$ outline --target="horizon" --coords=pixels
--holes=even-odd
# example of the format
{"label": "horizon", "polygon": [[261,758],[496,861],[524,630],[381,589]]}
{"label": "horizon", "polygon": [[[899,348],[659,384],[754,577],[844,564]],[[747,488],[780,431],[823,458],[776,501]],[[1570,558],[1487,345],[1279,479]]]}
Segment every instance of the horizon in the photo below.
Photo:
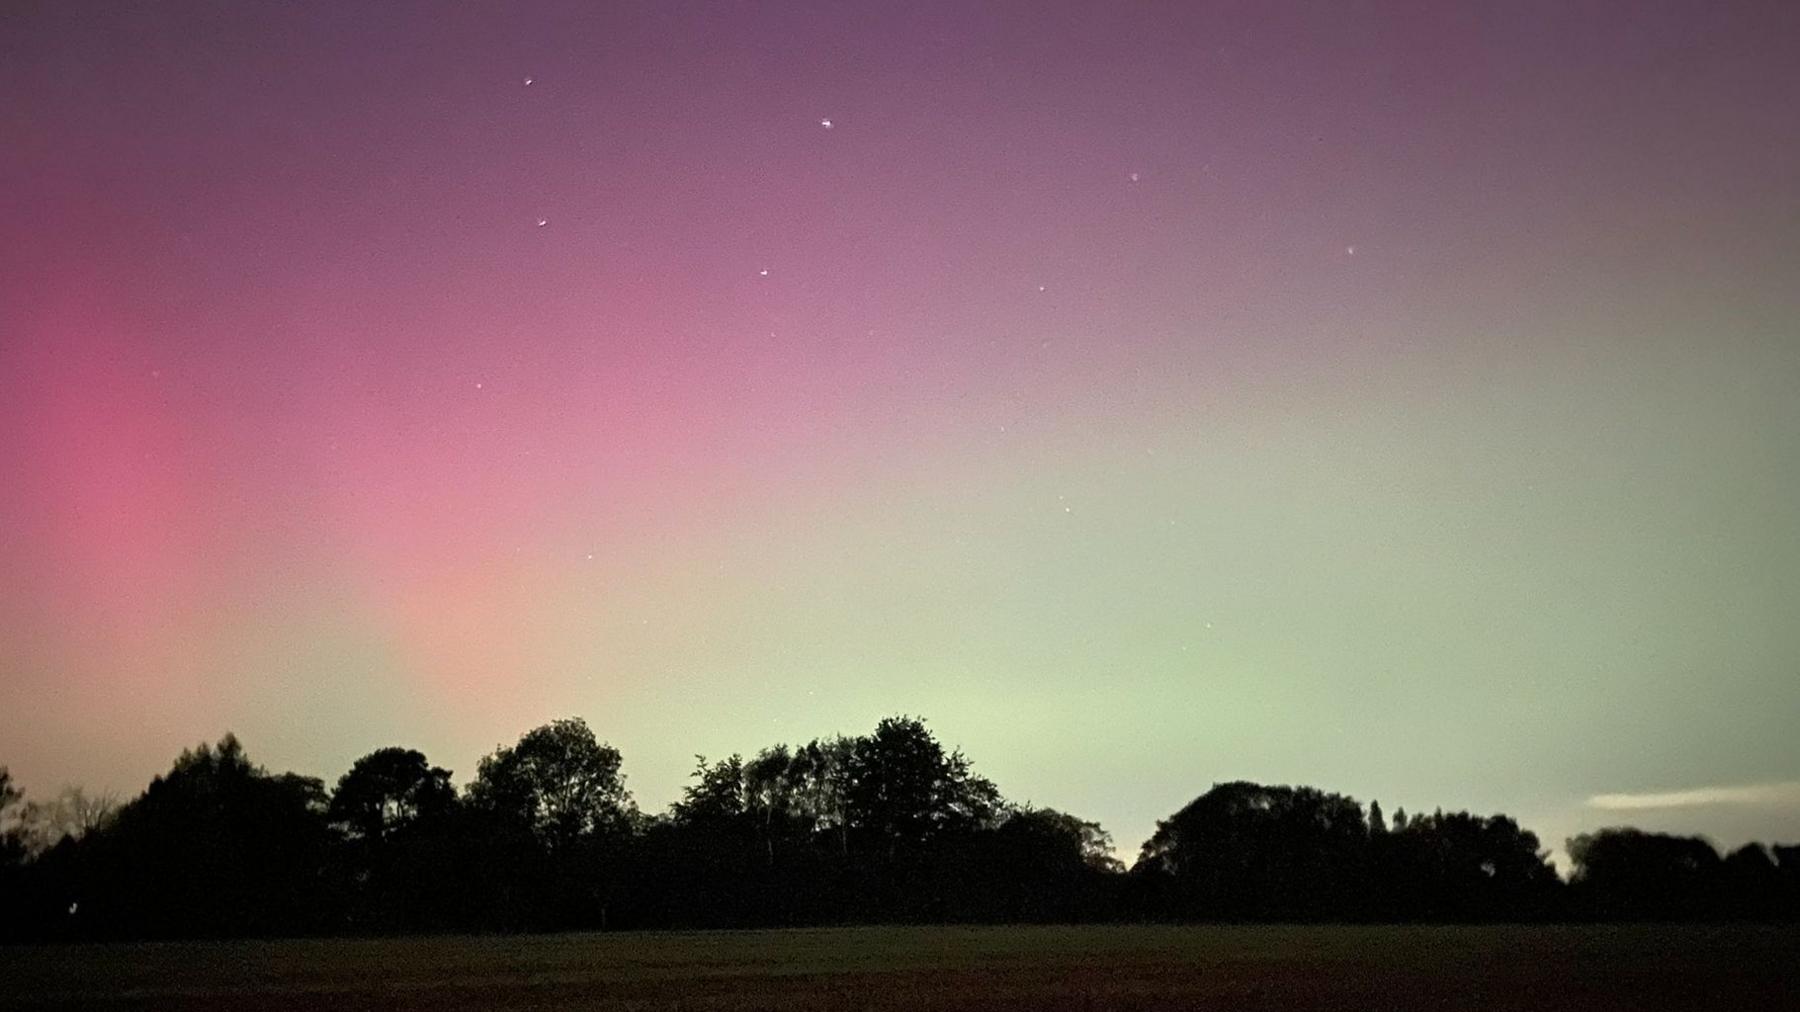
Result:
{"label": "horizon", "polygon": [[[1614,827],[1702,838],[1723,855],[1745,844],[1793,845],[1794,837],[1757,836],[1745,829],[1724,837],[1691,827],[1703,821],[1717,823],[1717,813],[1697,821],[1690,813],[1727,805],[1751,809],[1800,805],[1800,782],[1592,796],[1584,801],[1579,810],[1591,814],[1562,836],[1548,836],[1530,821],[1511,812],[1481,810],[1449,800],[1411,805],[1389,801],[1383,808],[1387,816],[1468,811],[1477,816],[1502,815],[1517,818],[1522,829],[1535,834],[1559,876],[1567,880],[1570,870],[1566,842],[1575,835]],[[1365,797],[1347,786],[1301,779],[1280,784],[1247,776],[1233,776],[1198,785],[1189,798],[1173,803],[1153,821],[1152,827],[1210,789],[1237,781],[1275,786],[1311,787],[1353,798],[1367,812],[1379,797]],[[124,791],[65,782],[55,790],[34,790],[15,779],[14,787],[25,789],[27,800],[48,801],[58,793],[75,787],[120,806],[142,794],[143,786]],[[681,799],[680,789],[695,785],[693,770],[666,801],[647,803],[632,787],[631,760],[626,752],[620,774],[638,810],[650,817],[667,817]],[[695,753],[694,761],[715,761],[735,754],[750,760],[762,747],[797,746],[812,741],[866,733],[866,728],[809,735],[720,754]],[[319,778],[329,792],[339,777],[305,769],[288,769],[263,761],[254,747],[243,745],[249,760],[275,774],[286,772]],[[1129,868],[1138,859],[1144,840],[1120,840],[1109,825],[1100,824],[1114,840],[1111,853]],[[458,778],[457,767],[448,766],[452,784],[461,796],[474,781],[474,775]],[[1061,810],[1052,800],[1008,798],[1010,804]],[[243,740],[229,729],[214,739],[203,739],[181,749],[208,747],[227,738]],[[364,749],[356,759],[385,747],[417,748],[416,744],[400,741]],[[427,759],[442,767],[443,762],[421,748]],[[1753,816],[1740,825],[1768,824]],[[944,747],[961,752],[960,746],[948,741]],[[932,726],[929,717],[913,714],[927,725]],[[976,774],[982,766],[970,755]],[[164,776],[169,763],[152,777]],[[507,742],[496,742],[495,750],[507,747]]]}
{"label": "horizon", "polygon": [[1622,824],[1737,843],[1800,841],[1800,227],[1800,7],[1521,3],[1506,10],[1206,6],[1105,10],[1082,4],[607,8],[570,1],[504,10],[405,2],[373,12],[179,3],[143,12],[36,4],[0,13],[0,94],[0,270],[0,640],[0,761],[34,799],[71,784],[132,798],[183,749],[234,730],[256,763],[334,781],[358,757],[387,744],[415,747],[468,783],[478,757],[544,721],[575,714],[623,753],[627,785],[648,812],[677,799],[693,760],[868,729],[889,713],[917,713],[1009,796],[1100,822],[1129,859],[1161,820],[1216,782],[1309,784],[1395,809],[1507,813],[1556,854],[1574,833]]}

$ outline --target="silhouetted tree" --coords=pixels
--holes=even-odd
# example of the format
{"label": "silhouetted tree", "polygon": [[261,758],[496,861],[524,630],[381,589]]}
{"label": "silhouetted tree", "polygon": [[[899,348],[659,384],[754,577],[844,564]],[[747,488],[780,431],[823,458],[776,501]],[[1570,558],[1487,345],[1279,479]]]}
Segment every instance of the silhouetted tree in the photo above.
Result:
{"label": "silhouetted tree", "polygon": [[880,722],[872,735],[858,740],[849,760],[846,800],[850,825],[891,856],[901,851],[916,850],[945,835],[969,831],[994,824],[1002,802],[992,783],[973,774],[961,751],[946,752],[920,720],[908,717],[890,717]]}
{"label": "silhouetted tree", "polygon": [[463,854],[457,836],[457,798],[447,770],[429,765],[423,753],[391,746],[360,757],[339,781],[327,809],[328,819],[345,836],[339,850],[350,906],[347,915],[352,923],[366,930],[398,930],[410,927],[446,928],[458,923],[455,882],[470,869],[458,866]]}
{"label": "silhouetted tree", "polygon": [[805,752],[780,745],[765,749],[748,761],[736,754],[714,763],[698,756],[694,783],[687,787],[666,822],[649,828],[646,852],[666,878],[657,907],[666,919],[706,927],[807,921],[823,870],[815,868],[816,825],[807,808],[806,768],[798,759]]}
{"label": "silhouetted tree", "polygon": [[1029,805],[1011,812],[999,828],[1001,832],[1018,831],[1028,827],[1033,834],[1042,838],[1057,840],[1062,850],[1078,859],[1081,866],[1094,871],[1112,874],[1123,873],[1124,867],[1115,854],[1112,836],[1098,823],[1047,808],[1034,808]]}
{"label": "silhouetted tree", "polygon": [[744,765],[741,756],[734,754],[716,763],[709,764],[704,756],[696,756],[695,783],[684,789],[683,797],[672,806],[671,815],[676,822],[691,825],[717,825],[741,820],[747,811]]}
{"label": "silhouetted tree", "polygon": [[1368,834],[1362,808],[1354,799],[1305,787],[1273,787],[1245,782],[1219,784],[1158,825],[1155,834],[1145,843],[1134,872],[1164,882],[1168,915],[1232,919],[1303,919],[1353,916],[1363,905]]}
{"label": "silhouetted tree", "polygon": [[1787,846],[1775,845],[1770,848],[1771,855],[1776,863],[1778,906],[1779,916],[1788,920],[1800,919],[1800,845]]}
{"label": "silhouetted tree", "polygon": [[849,799],[850,787],[859,740],[839,735],[826,739],[815,739],[795,752],[790,772],[797,782],[795,801],[797,814],[817,832],[829,837],[840,855],[847,855],[850,829]]}
{"label": "silhouetted tree", "polygon": [[303,933],[327,927],[331,899],[324,873],[329,837],[325,819],[326,797],[320,780],[290,774],[272,775],[250,762],[236,738],[228,734],[215,746],[202,745],[181,755],[169,773],[155,778],[143,794],[122,808],[110,823],[83,842],[92,862],[79,894],[69,900],[97,933],[141,936]]}
{"label": "silhouetted tree", "polygon": [[20,823],[23,812],[23,792],[13,783],[9,770],[0,765],[0,870],[15,867],[23,863],[27,850]]}
{"label": "silhouetted tree", "polygon": [[1715,912],[1723,916],[1763,919],[1772,918],[1784,913],[1781,872],[1768,848],[1759,843],[1747,843],[1727,854],[1721,864],[1720,894]]}
{"label": "silhouetted tree", "polygon": [[1505,816],[1482,817],[1465,812],[1439,813],[1412,819],[1405,828],[1375,841],[1379,887],[1389,900],[1384,913],[1410,918],[1481,920],[1536,918],[1549,914],[1559,880],[1536,836]]}
{"label": "silhouetted tree", "polygon": [[744,760],[736,754],[711,764],[702,756],[696,756],[695,780],[671,808],[669,818],[647,824],[639,856],[645,867],[641,872],[657,880],[639,904],[656,924],[706,927],[725,927],[764,922],[760,915],[774,912],[757,910],[753,902],[759,878],[767,874],[756,839],[758,818],[750,809]]}
{"label": "silhouetted tree", "polygon": [[513,747],[502,747],[482,759],[467,794],[471,828],[481,836],[489,865],[497,870],[485,886],[491,891],[487,905],[502,926],[606,926],[612,890],[620,882],[637,812],[622,775],[620,752],[597,739],[583,720],[568,717],[526,732]]}
{"label": "silhouetted tree", "polygon": [[25,896],[23,867],[28,848],[17,828],[17,815],[22,806],[23,794],[13,783],[8,769],[0,765],[0,940],[27,934],[28,902]]}
{"label": "silhouetted tree", "polygon": [[532,729],[510,748],[502,747],[480,760],[477,778],[469,787],[470,802],[526,827],[539,842],[550,848],[566,847],[587,838],[625,832],[636,809],[624,784],[620,752],[599,741],[581,718],[566,718]]}
{"label": "silhouetted tree", "polygon": [[460,802],[447,772],[413,749],[382,748],[356,761],[328,798],[319,780],[257,768],[233,736],[184,752],[167,773],[109,819],[106,801],[69,788],[48,803],[28,803],[0,767],[0,937],[41,939],[371,931],[604,927],[719,927],[885,921],[1079,921],[1106,918],[1444,920],[1580,918],[1800,918],[1800,847],[1744,845],[1723,858],[1705,840],[1613,828],[1571,839],[1572,884],[1561,884],[1534,835],[1506,816],[1456,812],[1385,819],[1380,805],[1306,787],[1219,783],[1159,825],[1125,876],[1100,825],[1051,809],[1010,805],[959,751],[946,750],[917,718],[885,718],[872,732],[697,762],[693,781],[665,817],[640,816],[624,786],[621,756],[578,719],[554,721],[487,755]]}
{"label": "silhouetted tree", "polygon": [[429,765],[424,755],[416,750],[391,747],[378,750],[358,759],[339,781],[327,809],[331,821],[353,839],[377,843],[409,829],[419,822],[446,817],[455,803],[456,795],[447,770]]}
{"label": "silhouetted tree", "polygon": [[1010,921],[1082,921],[1114,915],[1122,867],[1114,855],[1111,838],[1099,824],[1047,808],[1026,806],[1010,810],[998,827],[984,831],[966,844],[979,863],[973,881],[960,883],[959,893],[968,898],[961,912],[966,919]]}
{"label": "silhouetted tree", "polygon": [[1704,839],[1646,832],[1631,828],[1610,828],[1572,838],[1566,844],[1573,868],[1569,884],[1581,910],[1592,917],[1648,919],[1705,917],[1715,909],[1722,861],[1713,846]]}

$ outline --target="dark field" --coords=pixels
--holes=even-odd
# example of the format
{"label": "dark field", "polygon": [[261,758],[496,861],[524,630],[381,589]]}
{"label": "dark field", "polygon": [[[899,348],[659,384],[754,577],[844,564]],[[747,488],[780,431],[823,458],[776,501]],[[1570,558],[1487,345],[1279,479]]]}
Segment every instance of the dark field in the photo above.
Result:
{"label": "dark field", "polygon": [[730,1009],[1493,1009],[1800,1009],[1800,931],[1792,927],[1433,927],[1269,927],[878,928],[749,932],[141,944],[0,949],[0,1006],[105,1008]]}

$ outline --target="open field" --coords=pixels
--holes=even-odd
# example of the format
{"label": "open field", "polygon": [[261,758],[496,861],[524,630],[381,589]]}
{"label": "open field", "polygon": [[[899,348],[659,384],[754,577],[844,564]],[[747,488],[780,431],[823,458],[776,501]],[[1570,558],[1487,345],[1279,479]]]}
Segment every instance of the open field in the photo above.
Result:
{"label": "open field", "polygon": [[1477,927],[1246,927],[866,928],[745,932],[168,943],[0,949],[0,1006],[24,1008],[568,1008],[618,1010],[1043,1008],[1047,1009],[1800,1009],[1800,931],[1791,926],[1533,926]]}

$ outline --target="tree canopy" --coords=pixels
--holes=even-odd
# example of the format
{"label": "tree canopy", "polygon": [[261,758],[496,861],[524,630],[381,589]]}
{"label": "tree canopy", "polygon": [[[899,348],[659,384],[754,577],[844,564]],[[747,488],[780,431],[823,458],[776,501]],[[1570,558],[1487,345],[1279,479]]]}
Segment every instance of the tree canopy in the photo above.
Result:
{"label": "tree canopy", "polygon": [[429,765],[424,755],[415,750],[392,747],[380,749],[357,760],[338,782],[327,810],[331,823],[351,838],[380,842],[420,824],[447,816],[457,798],[447,770]]}
{"label": "tree canopy", "polygon": [[477,777],[468,790],[471,803],[523,827],[547,847],[565,847],[598,835],[626,832],[636,808],[624,785],[621,753],[598,740],[580,717],[557,720],[526,732],[513,747],[502,747],[480,760]]}
{"label": "tree canopy", "polygon": [[1612,828],[1570,839],[1571,881],[1558,879],[1537,837],[1506,815],[1456,811],[1385,818],[1379,804],[1315,788],[1236,781],[1215,784],[1160,822],[1127,872],[1100,824],[1057,809],[1009,802],[960,750],[945,747],[920,718],[895,715],[865,734],[767,745],[749,756],[697,757],[692,781],[665,814],[640,814],[625,784],[622,755],[577,717],[548,722],[482,758],[465,792],[418,750],[385,746],[358,758],[328,792],[320,779],[260,768],[233,735],[185,751],[138,796],[117,809],[74,788],[32,803],[0,766],[0,937],[17,939],[254,935],[286,933],[717,927],[910,921],[1271,920],[1524,920],[1550,918],[1800,918],[1800,847],[1747,845],[1722,856],[1707,840]]}

